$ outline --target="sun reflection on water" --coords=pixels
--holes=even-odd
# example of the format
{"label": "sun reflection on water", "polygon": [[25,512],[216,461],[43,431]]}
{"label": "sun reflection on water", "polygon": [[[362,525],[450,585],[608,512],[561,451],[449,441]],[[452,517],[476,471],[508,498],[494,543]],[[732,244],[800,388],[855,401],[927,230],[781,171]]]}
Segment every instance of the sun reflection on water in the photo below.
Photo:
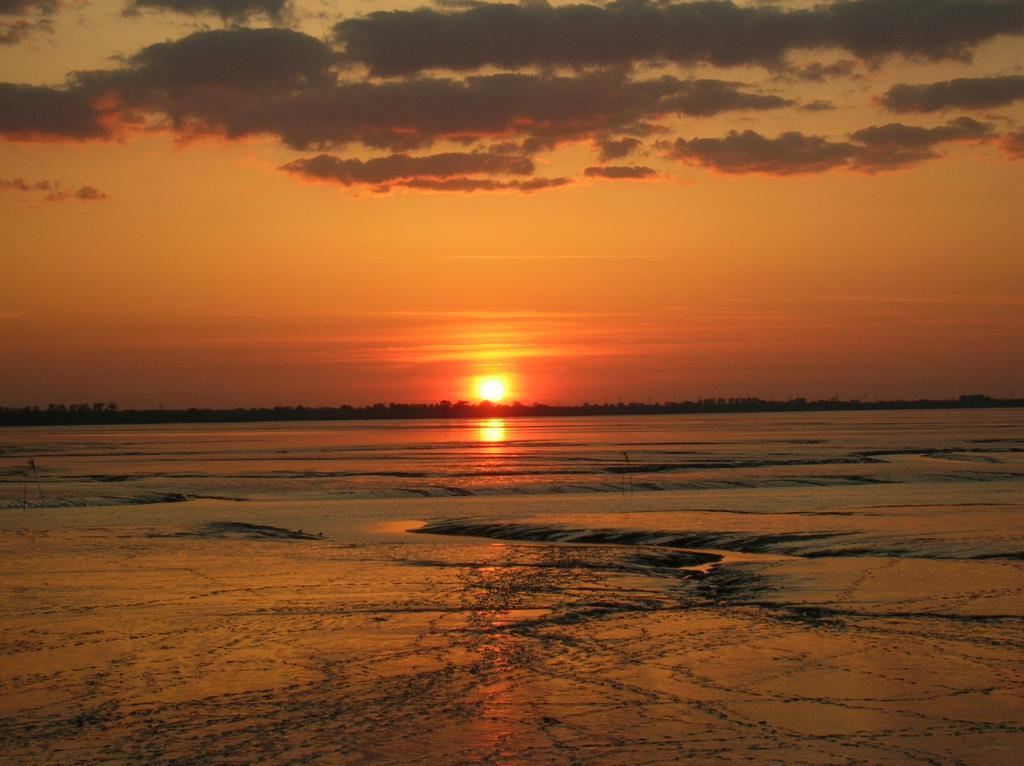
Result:
{"label": "sun reflection on water", "polygon": [[530,717],[522,687],[523,668],[530,658],[529,641],[513,629],[530,611],[520,609],[521,590],[531,581],[528,568],[508,565],[505,543],[489,546],[489,554],[493,554],[493,564],[476,566],[473,571],[473,582],[477,587],[478,601],[470,619],[475,673],[480,682],[474,690],[475,718],[478,725],[476,740],[484,760],[512,765],[529,763],[525,753],[528,743],[526,722]]}
{"label": "sun reflection on water", "polygon": [[503,419],[493,419],[480,422],[478,438],[480,442],[491,443],[501,443],[505,441],[505,425]]}

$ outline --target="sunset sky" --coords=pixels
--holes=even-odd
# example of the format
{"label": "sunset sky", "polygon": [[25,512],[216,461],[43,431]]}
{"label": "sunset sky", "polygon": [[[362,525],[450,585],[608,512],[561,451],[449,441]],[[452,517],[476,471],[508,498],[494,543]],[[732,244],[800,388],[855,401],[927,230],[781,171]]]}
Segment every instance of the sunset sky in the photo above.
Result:
{"label": "sunset sky", "polygon": [[906,397],[1024,393],[1024,0],[845,0],[841,2],[621,2],[589,4],[368,0],[0,0],[0,406],[107,400],[125,407],[367,403],[473,398],[479,376],[499,376],[511,400],[556,402],[693,399],[711,396]]}

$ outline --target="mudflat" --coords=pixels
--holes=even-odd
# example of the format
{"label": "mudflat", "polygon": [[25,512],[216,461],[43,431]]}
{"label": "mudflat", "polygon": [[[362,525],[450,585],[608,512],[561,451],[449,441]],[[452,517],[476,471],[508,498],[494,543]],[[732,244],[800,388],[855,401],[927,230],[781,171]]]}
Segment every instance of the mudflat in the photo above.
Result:
{"label": "mudflat", "polygon": [[[866,424],[855,420],[844,445],[835,424],[732,418],[713,434],[685,419],[599,424],[564,423],[548,434],[505,422],[500,441],[477,439],[473,430],[340,436],[329,429],[270,437],[239,429],[135,433],[4,432],[0,541],[0,759],[12,763],[146,762],[379,763],[1015,763],[1024,745],[1024,557],[1018,412],[937,429],[934,421],[894,413],[881,430],[900,443],[879,445]],[[624,448],[635,470],[628,474],[602,469]],[[42,470],[38,487],[18,471],[30,454]],[[369,462],[400,476],[360,478]],[[439,494],[449,482],[465,491]]]}

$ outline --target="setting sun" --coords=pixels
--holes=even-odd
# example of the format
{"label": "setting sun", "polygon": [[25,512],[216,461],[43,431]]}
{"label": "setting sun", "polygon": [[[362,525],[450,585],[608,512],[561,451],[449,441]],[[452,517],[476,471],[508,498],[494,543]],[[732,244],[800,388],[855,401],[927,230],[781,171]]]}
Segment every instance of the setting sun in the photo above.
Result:
{"label": "setting sun", "polygon": [[497,403],[501,401],[505,395],[505,386],[503,382],[496,378],[485,378],[479,384],[478,388],[480,396],[484,400]]}

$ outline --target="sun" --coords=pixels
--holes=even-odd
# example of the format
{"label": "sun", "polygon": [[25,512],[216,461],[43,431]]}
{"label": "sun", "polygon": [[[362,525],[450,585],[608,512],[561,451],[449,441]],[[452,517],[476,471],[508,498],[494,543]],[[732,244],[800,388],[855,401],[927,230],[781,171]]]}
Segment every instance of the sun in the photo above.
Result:
{"label": "sun", "polygon": [[489,401],[495,403],[499,402],[505,397],[505,385],[500,379],[494,378],[484,378],[478,385],[479,394],[483,400]]}

